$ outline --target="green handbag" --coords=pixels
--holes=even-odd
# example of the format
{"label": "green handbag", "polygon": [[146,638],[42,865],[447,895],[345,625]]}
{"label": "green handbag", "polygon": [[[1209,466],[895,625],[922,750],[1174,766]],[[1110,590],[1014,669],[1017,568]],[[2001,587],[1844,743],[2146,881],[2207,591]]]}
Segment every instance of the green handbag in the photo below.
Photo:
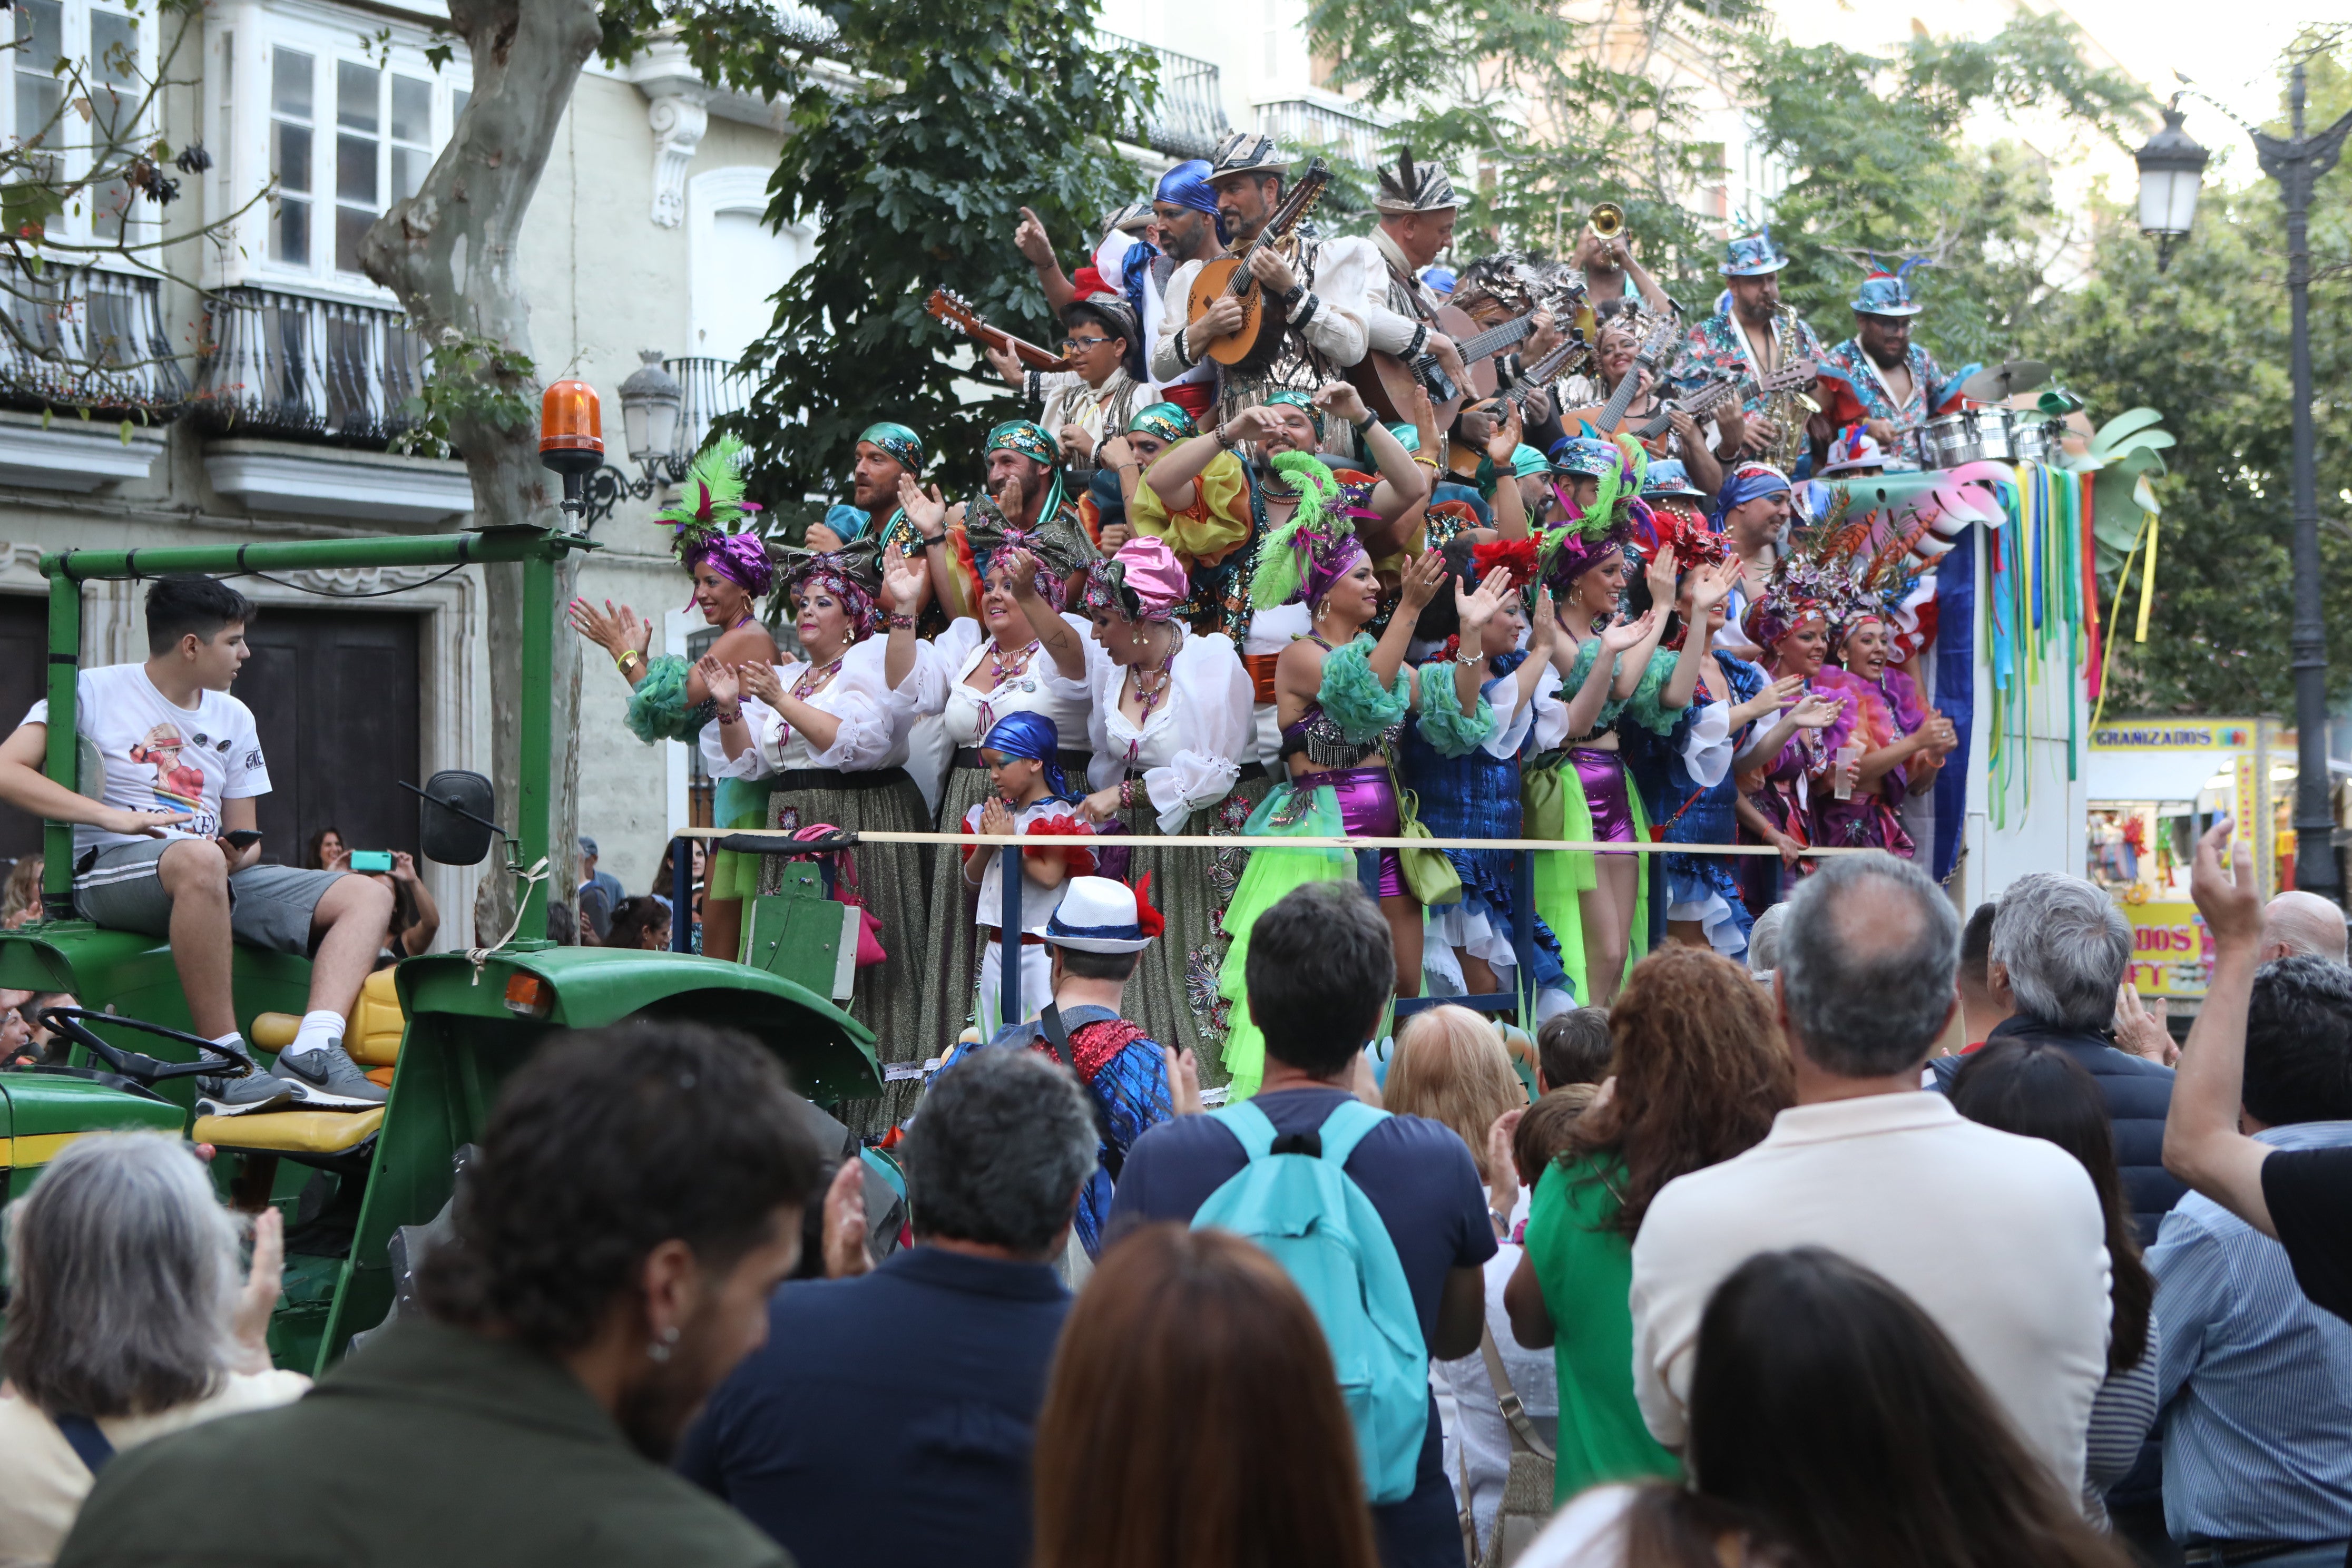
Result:
{"label": "green handbag", "polygon": [[[1399,850],[1402,878],[1408,891],[1426,908],[1458,903],[1463,897],[1463,885],[1456,868],[1444,851],[1435,848],[1410,847]],[[1400,837],[1431,839],[1436,837],[1418,820],[1416,798],[1412,792],[1399,792]]]}

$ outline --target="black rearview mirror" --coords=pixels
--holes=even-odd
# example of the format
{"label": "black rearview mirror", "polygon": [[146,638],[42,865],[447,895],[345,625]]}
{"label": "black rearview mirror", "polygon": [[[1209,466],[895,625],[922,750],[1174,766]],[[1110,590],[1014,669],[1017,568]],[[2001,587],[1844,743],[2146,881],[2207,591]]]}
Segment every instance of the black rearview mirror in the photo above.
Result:
{"label": "black rearview mirror", "polygon": [[489,780],[476,772],[446,769],[433,775],[420,793],[419,843],[425,858],[452,867],[478,865],[486,858],[497,833],[494,793]]}

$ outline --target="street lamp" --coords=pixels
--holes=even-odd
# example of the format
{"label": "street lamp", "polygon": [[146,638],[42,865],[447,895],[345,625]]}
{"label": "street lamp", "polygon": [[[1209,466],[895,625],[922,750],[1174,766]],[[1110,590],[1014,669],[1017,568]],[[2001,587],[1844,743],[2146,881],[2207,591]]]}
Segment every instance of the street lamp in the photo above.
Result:
{"label": "street lamp", "polygon": [[2188,235],[2194,216],[2200,182],[2210,154],[2182,130],[2183,114],[2176,101],[2163,110],[2164,126],[2134,155],[2139,170],[2139,224],[2144,234],[2157,240],[2159,273],[2167,268],[2171,245]]}
{"label": "street lamp", "polygon": [[[2308,309],[2308,211],[2315,181],[2334,167],[2352,124],[2352,111],[2316,134],[2305,134],[2306,66],[2298,56],[2289,78],[2290,137],[2283,141],[2239,120],[2255,145],[2261,168],[2282,185],[2287,226],[2292,364],[2292,562],[2294,595],[2291,640],[2298,738],[2298,772],[2294,823],[2297,837],[2296,887],[2341,900],[2342,888],[2335,850],[2327,736],[2326,657],[2316,507]],[[2158,241],[2161,271],[2172,242],[2187,233],[2195,208],[2195,188],[2208,154],[2180,130],[2179,99],[2195,89],[2184,89],[2165,110],[2165,126],[2139,153],[2141,228]]]}
{"label": "street lamp", "polygon": [[610,516],[623,497],[649,500],[658,489],[683,480],[690,456],[676,451],[685,390],[665,367],[662,350],[640,350],[641,366],[620,385],[624,435],[629,458],[643,470],[640,479],[631,479],[622,470],[606,463],[585,479],[584,528]]}

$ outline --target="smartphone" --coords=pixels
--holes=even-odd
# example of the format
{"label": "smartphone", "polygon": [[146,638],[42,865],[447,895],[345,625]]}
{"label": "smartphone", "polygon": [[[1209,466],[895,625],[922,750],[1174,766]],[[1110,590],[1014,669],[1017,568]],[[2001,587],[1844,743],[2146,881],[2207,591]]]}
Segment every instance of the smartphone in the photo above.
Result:
{"label": "smartphone", "polygon": [[355,850],[349,853],[348,868],[354,873],[389,873],[394,868],[393,852],[379,850]]}
{"label": "smartphone", "polygon": [[244,829],[226,832],[220,836],[231,847],[240,851],[260,842],[263,837],[262,833],[257,830]]}

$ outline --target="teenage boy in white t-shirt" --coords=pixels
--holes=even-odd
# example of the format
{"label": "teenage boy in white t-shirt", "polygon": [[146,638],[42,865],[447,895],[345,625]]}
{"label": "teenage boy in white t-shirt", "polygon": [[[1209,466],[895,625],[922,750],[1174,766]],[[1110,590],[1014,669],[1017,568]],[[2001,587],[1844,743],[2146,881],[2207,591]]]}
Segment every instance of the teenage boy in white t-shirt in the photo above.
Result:
{"label": "teenage boy in white t-shirt", "polygon": [[208,577],[158,578],[146,597],[150,658],[143,663],[81,670],[78,683],[79,734],[104,757],[103,797],[95,801],[46,777],[47,702],[37,703],[0,748],[0,800],[40,817],[76,824],[73,887],[78,913],[97,924],[167,937],[196,1032],[242,1049],[231,987],[231,940],[298,955],[315,952],[308,1007],[298,1034],[268,1074],[197,1079],[202,1111],[233,1115],[295,1103],[312,1109],[361,1109],[383,1103],[387,1091],[367,1079],[341,1047],[348,1014],[383,945],[394,903],[390,890],[366,876],[258,865],[258,837],[237,847],[227,836],[255,829],[257,799],[270,788],[251,710],[226,692],[249,652],[244,631],[254,607],[237,592]]}

